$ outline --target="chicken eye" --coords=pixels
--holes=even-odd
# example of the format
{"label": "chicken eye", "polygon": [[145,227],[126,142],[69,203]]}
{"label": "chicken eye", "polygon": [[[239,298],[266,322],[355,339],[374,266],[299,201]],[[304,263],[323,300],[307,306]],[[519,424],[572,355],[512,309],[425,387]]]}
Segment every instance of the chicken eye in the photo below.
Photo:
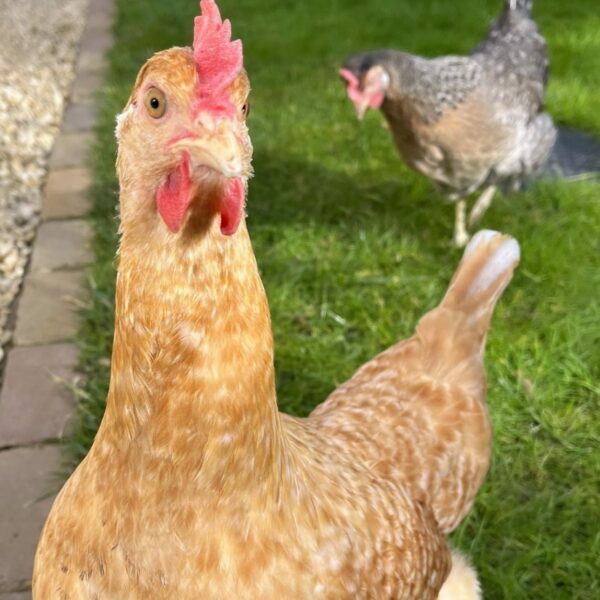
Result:
{"label": "chicken eye", "polygon": [[148,114],[153,118],[157,119],[163,116],[166,110],[167,103],[166,102],[166,98],[163,92],[153,86],[146,93],[145,104]]}
{"label": "chicken eye", "polygon": [[250,105],[249,101],[246,101],[243,105],[241,109],[242,113],[245,118],[249,115],[250,111]]}

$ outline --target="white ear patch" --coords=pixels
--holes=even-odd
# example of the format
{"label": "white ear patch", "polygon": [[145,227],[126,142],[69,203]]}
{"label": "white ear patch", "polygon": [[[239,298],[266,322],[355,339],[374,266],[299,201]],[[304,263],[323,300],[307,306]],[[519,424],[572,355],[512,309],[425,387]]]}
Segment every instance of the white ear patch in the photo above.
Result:
{"label": "white ear patch", "polygon": [[134,103],[130,103],[128,107],[121,113],[116,116],[116,124],[115,133],[117,140],[119,140],[122,129],[125,122],[135,109]]}
{"label": "white ear patch", "polygon": [[382,70],[381,81],[381,83],[383,90],[387,90],[389,87],[391,80],[389,75],[387,71],[386,70]]}

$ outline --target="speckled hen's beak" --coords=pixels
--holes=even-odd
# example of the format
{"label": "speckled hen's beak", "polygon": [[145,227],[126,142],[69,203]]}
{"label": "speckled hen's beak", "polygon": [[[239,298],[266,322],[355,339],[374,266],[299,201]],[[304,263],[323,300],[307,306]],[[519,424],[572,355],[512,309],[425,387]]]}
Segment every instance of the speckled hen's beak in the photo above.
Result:
{"label": "speckled hen's beak", "polygon": [[340,69],[339,74],[346,86],[347,93],[349,98],[354,104],[358,120],[362,120],[369,106],[369,99],[363,95],[358,78],[349,69]]}
{"label": "speckled hen's beak", "polygon": [[362,99],[354,102],[357,118],[360,121],[362,121],[368,108],[369,108],[369,103],[368,99]]}
{"label": "speckled hen's beak", "polygon": [[190,157],[192,166],[205,166],[219,172],[228,178],[236,178],[244,175],[243,171],[242,150],[241,143],[233,130],[229,119],[225,118],[215,120],[210,117],[198,119],[193,131],[186,131],[171,142],[171,147],[186,150]]}

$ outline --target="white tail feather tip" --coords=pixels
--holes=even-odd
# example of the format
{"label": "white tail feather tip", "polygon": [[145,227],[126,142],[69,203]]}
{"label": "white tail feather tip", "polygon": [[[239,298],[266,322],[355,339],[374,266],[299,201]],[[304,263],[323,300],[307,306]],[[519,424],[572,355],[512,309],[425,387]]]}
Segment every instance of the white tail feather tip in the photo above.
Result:
{"label": "white tail feather tip", "polygon": [[[495,250],[491,255],[471,286],[470,293],[476,293],[488,288],[505,272],[512,269],[520,261],[520,248],[518,242],[513,238],[506,238]],[[497,232],[489,230],[482,230],[475,235],[469,244],[464,255],[472,254],[479,246],[489,243],[496,237],[503,235]]]}
{"label": "white tail feather tip", "polygon": [[482,244],[490,242],[494,237],[501,235],[499,232],[492,230],[480,230],[474,235],[465,249],[464,254],[465,256],[469,255],[477,248]]}

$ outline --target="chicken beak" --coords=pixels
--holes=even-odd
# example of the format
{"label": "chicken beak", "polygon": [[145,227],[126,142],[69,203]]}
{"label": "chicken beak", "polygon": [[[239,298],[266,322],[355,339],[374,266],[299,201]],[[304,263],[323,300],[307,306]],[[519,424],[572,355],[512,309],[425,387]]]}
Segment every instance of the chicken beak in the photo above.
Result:
{"label": "chicken beak", "polygon": [[244,175],[242,146],[239,139],[232,129],[232,125],[229,119],[223,118],[217,121],[206,119],[198,122],[198,126],[194,132],[187,132],[172,142],[171,147],[188,151],[193,166],[204,166],[214,170],[229,178],[236,178]]}
{"label": "chicken beak", "polygon": [[366,112],[369,107],[369,103],[368,99],[362,99],[355,102],[355,106],[357,118],[360,122],[363,120]]}
{"label": "chicken beak", "polygon": [[358,120],[362,121],[369,106],[369,102],[360,86],[360,81],[354,73],[347,69],[341,69],[339,73],[346,86],[348,97],[354,104]]}

